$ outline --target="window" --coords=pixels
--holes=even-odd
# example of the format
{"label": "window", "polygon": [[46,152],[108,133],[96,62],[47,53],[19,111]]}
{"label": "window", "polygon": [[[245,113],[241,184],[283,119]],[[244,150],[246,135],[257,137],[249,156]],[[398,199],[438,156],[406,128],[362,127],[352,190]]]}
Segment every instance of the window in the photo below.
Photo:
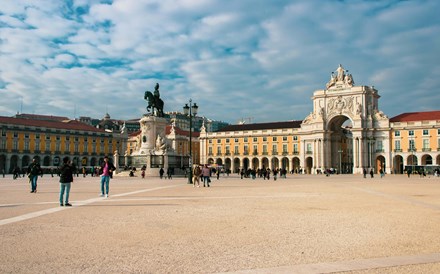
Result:
{"label": "window", "polygon": [[376,144],[376,151],[378,152],[382,152],[383,150],[383,144],[382,140],[378,140]]}
{"label": "window", "polygon": [[394,133],[395,138],[396,137],[399,137],[400,135],[400,131],[398,130],[397,129]]}
{"label": "window", "polygon": [[273,137],[272,140],[272,141],[276,142],[277,141],[277,137]]}
{"label": "window", "polygon": [[36,134],[36,138],[35,136],[36,139],[40,139],[40,134]]}
{"label": "window", "polygon": [[424,136],[428,136],[429,134],[429,130],[425,130],[427,129],[423,130],[423,134]]}
{"label": "window", "polygon": [[84,143],[84,153],[88,153],[88,144],[86,140]]}
{"label": "window", "polygon": [[244,154],[247,155],[248,155],[249,151],[248,145],[244,145]]}
{"label": "window", "polygon": [[401,148],[400,140],[395,140],[395,148],[396,150],[400,150]]}
{"label": "window", "polygon": [[35,150],[39,151],[40,149],[40,141],[37,141],[35,145]]}
{"label": "window", "polygon": [[293,153],[296,154],[298,154],[299,153],[298,148],[298,144],[293,144],[293,149],[294,149]]}
{"label": "window", "polygon": [[79,140],[78,136],[77,138],[76,136],[74,139],[75,142],[78,142]]}
{"label": "window", "polygon": [[226,143],[229,143],[230,141],[230,139],[228,137],[226,140]]}
{"label": "window", "polygon": [[212,149],[212,147],[209,147],[208,150],[208,155],[212,155],[213,154]]}
{"label": "window", "polygon": [[60,144],[58,141],[56,144],[55,150],[58,152],[60,151]]}
{"label": "window", "polygon": [[287,141],[287,136],[283,136],[283,141]]}
{"label": "window", "polygon": [[312,153],[312,144],[307,144],[307,153]]}
{"label": "window", "polygon": [[440,135],[440,130],[439,128],[437,134]]}
{"label": "window", "polygon": [[239,148],[240,147],[236,146],[234,148],[234,154],[239,154]]}
{"label": "window", "polygon": [[267,141],[267,137],[263,137],[263,142],[266,142]]}
{"label": "window", "polygon": [[60,141],[60,136],[56,136],[56,140],[59,141]]}
{"label": "window", "polygon": [[65,144],[65,151],[70,151],[70,144],[71,143],[67,142]]}
{"label": "window", "polygon": [[276,144],[272,146],[272,152],[273,154],[277,154],[278,153],[277,149],[277,145]]}
{"label": "window", "polygon": [[29,142],[27,139],[24,144],[24,150],[28,151],[29,149]]}
{"label": "window", "polygon": [[263,145],[263,154],[267,154],[267,145]]}
{"label": "window", "polygon": [[[0,140],[0,149],[1,149],[5,150],[6,148],[6,142],[1,139]],[[440,142],[440,139],[439,140]]]}
{"label": "window", "polygon": [[18,138],[18,133],[16,132],[14,132],[13,135],[14,138]]}
{"label": "window", "polygon": [[221,141],[220,139],[217,139],[217,142],[218,144],[222,142]]}
{"label": "window", "polygon": [[225,150],[226,155],[230,155],[230,148],[231,147],[227,146],[226,145]]}
{"label": "window", "polygon": [[210,144],[212,144],[212,140],[211,139],[207,142]]}
{"label": "window", "polygon": [[65,140],[68,141],[70,140],[70,136],[65,136]]}
{"label": "window", "polygon": [[236,137],[234,141],[237,143],[239,142],[239,139],[237,138]]}
{"label": "window", "polygon": [[258,138],[256,137],[254,137],[253,140],[253,142],[258,142]]}
{"label": "window", "polygon": [[298,140],[298,136],[293,136],[293,140],[296,141]]}
{"label": "window", "polygon": [[257,145],[253,145],[253,154],[256,155],[258,154],[258,146]]}
{"label": "window", "polygon": [[423,149],[427,149],[431,147],[430,146],[429,139],[423,139]]}
{"label": "window", "polygon": [[6,130],[2,129],[2,136],[5,137],[6,135]]}
{"label": "window", "polygon": [[74,150],[77,154],[79,151],[79,147],[78,143],[75,143],[74,146]]}
{"label": "window", "polygon": [[414,130],[409,130],[408,133],[409,136],[414,136]]}
{"label": "window", "polygon": [[29,133],[25,133],[25,139],[29,139]]}
{"label": "window", "polygon": [[244,137],[244,142],[248,142],[248,138],[246,137]]}
{"label": "window", "polygon": [[18,150],[18,142],[19,141],[15,140],[13,142],[13,148],[14,150]]}
{"label": "window", "polygon": [[287,153],[288,151],[288,149],[287,144],[283,144],[283,153]]}
{"label": "window", "polygon": [[412,151],[415,149],[415,143],[413,139],[412,139],[410,140],[409,141],[409,150]]}

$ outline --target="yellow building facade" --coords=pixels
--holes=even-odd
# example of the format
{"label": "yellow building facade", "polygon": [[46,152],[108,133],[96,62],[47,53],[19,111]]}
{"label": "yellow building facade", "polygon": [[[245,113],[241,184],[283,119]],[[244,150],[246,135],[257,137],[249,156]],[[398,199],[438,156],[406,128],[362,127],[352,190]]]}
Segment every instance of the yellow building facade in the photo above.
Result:
{"label": "yellow building facade", "polygon": [[379,108],[379,91],[371,86],[355,86],[353,77],[340,65],[323,89],[315,91],[312,96],[313,108],[311,112],[304,120],[282,122],[232,125],[215,132],[209,132],[202,128],[200,136],[200,147],[201,163],[221,165],[233,172],[240,170],[268,168],[315,174],[328,170],[344,173],[353,173],[357,174],[372,170],[376,173],[382,170],[387,173],[403,173],[408,170],[414,172],[422,169],[432,172],[440,165],[440,111],[404,113],[390,119]]}
{"label": "yellow building facade", "polygon": [[74,120],[69,120],[64,117],[60,117],[37,115],[20,115],[21,118],[0,116],[0,169],[8,173],[12,171],[15,167],[22,169],[27,167],[35,156],[43,168],[53,168],[60,165],[64,157],[69,157],[72,162],[78,167],[88,166],[97,166],[103,161],[104,155],[113,158],[114,151],[125,152],[125,142],[123,136],[119,133],[110,132],[90,126]]}

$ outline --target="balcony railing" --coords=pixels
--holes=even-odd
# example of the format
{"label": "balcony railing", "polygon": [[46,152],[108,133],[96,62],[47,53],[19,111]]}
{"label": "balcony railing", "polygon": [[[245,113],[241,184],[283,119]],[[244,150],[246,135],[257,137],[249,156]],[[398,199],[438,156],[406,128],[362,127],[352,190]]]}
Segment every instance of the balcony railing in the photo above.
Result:
{"label": "balcony railing", "polygon": [[295,155],[299,155],[299,151],[293,151],[294,156]]}
{"label": "balcony railing", "polygon": [[431,148],[423,148],[422,151],[425,152],[430,152],[431,150]]}
{"label": "balcony railing", "polygon": [[249,155],[249,152],[248,151],[244,151],[243,154],[244,155]]}
{"label": "balcony railing", "polygon": [[410,148],[409,147],[408,152],[415,152],[418,150],[415,148]]}
{"label": "balcony railing", "polygon": [[278,155],[278,152],[277,151],[273,151],[272,154],[274,156]]}
{"label": "balcony railing", "polygon": [[282,154],[284,156],[288,155],[288,152],[287,151],[283,151]]}
{"label": "balcony railing", "polygon": [[229,152],[225,152],[226,157],[227,156],[230,156],[232,154]]}
{"label": "balcony railing", "polygon": [[306,154],[312,154],[314,152],[310,151],[306,151]]}
{"label": "balcony railing", "polygon": [[258,155],[258,151],[254,151],[253,154],[254,155]]}
{"label": "balcony railing", "polygon": [[402,149],[394,149],[394,152],[402,152]]}
{"label": "balcony railing", "polygon": [[268,152],[267,151],[263,151],[262,154],[263,155],[268,155]]}

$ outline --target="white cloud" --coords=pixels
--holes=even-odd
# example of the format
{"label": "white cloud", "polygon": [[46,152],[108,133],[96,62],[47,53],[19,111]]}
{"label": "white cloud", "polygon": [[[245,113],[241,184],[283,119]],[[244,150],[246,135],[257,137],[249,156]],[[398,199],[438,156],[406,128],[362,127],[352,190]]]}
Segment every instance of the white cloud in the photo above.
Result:
{"label": "white cloud", "polygon": [[191,98],[200,105],[199,114],[212,118],[234,122],[243,117],[254,117],[254,122],[303,119],[312,109],[310,98],[315,90],[323,88],[333,70],[341,63],[353,74],[356,85],[375,85],[382,96],[381,106],[386,114],[394,115],[417,108],[409,98],[418,98],[416,102],[424,109],[438,108],[433,98],[440,85],[438,57],[440,52],[440,23],[436,14],[440,7],[439,1],[398,1],[394,2],[366,1],[300,1],[278,0],[269,1],[169,0],[124,0],[108,1],[75,0],[71,2],[19,0],[2,3],[0,10],[0,95],[12,103],[0,106],[0,115],[13,115],[23,99],[23,109],[53,115],[71,115],[76,104],[77,114],[102,118],[107,108],[113,118],[138,118],[145,109],[144,91],[153,89],[155,83],[159,81],[166,111],[179,110]]}

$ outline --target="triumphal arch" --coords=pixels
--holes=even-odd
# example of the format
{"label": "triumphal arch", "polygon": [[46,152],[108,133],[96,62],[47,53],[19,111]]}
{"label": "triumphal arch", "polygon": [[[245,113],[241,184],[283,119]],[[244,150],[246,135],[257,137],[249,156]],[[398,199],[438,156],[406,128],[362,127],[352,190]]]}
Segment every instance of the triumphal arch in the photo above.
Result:
{"label": "triumphal arch", "polygon": [[313,102],[313,110],[303,121],[301,125],[301,143],[303,154],[302,162],[311,168],[317,169],[336,168],[345,173],[362,173],[364,168],[369,169],[378,166],[383,167],[386,172],[390,172],[389,157],[379,157],[383,162],[378,165],[374,162],[377,156],[387,151],[377,148],[389,148],[389,119],[379,108],[379,93],[373,86],[355,86],[353,76],[345,69],[340,64],[336,71],[332,73],[325,89],[315,91],[312,98]]}

